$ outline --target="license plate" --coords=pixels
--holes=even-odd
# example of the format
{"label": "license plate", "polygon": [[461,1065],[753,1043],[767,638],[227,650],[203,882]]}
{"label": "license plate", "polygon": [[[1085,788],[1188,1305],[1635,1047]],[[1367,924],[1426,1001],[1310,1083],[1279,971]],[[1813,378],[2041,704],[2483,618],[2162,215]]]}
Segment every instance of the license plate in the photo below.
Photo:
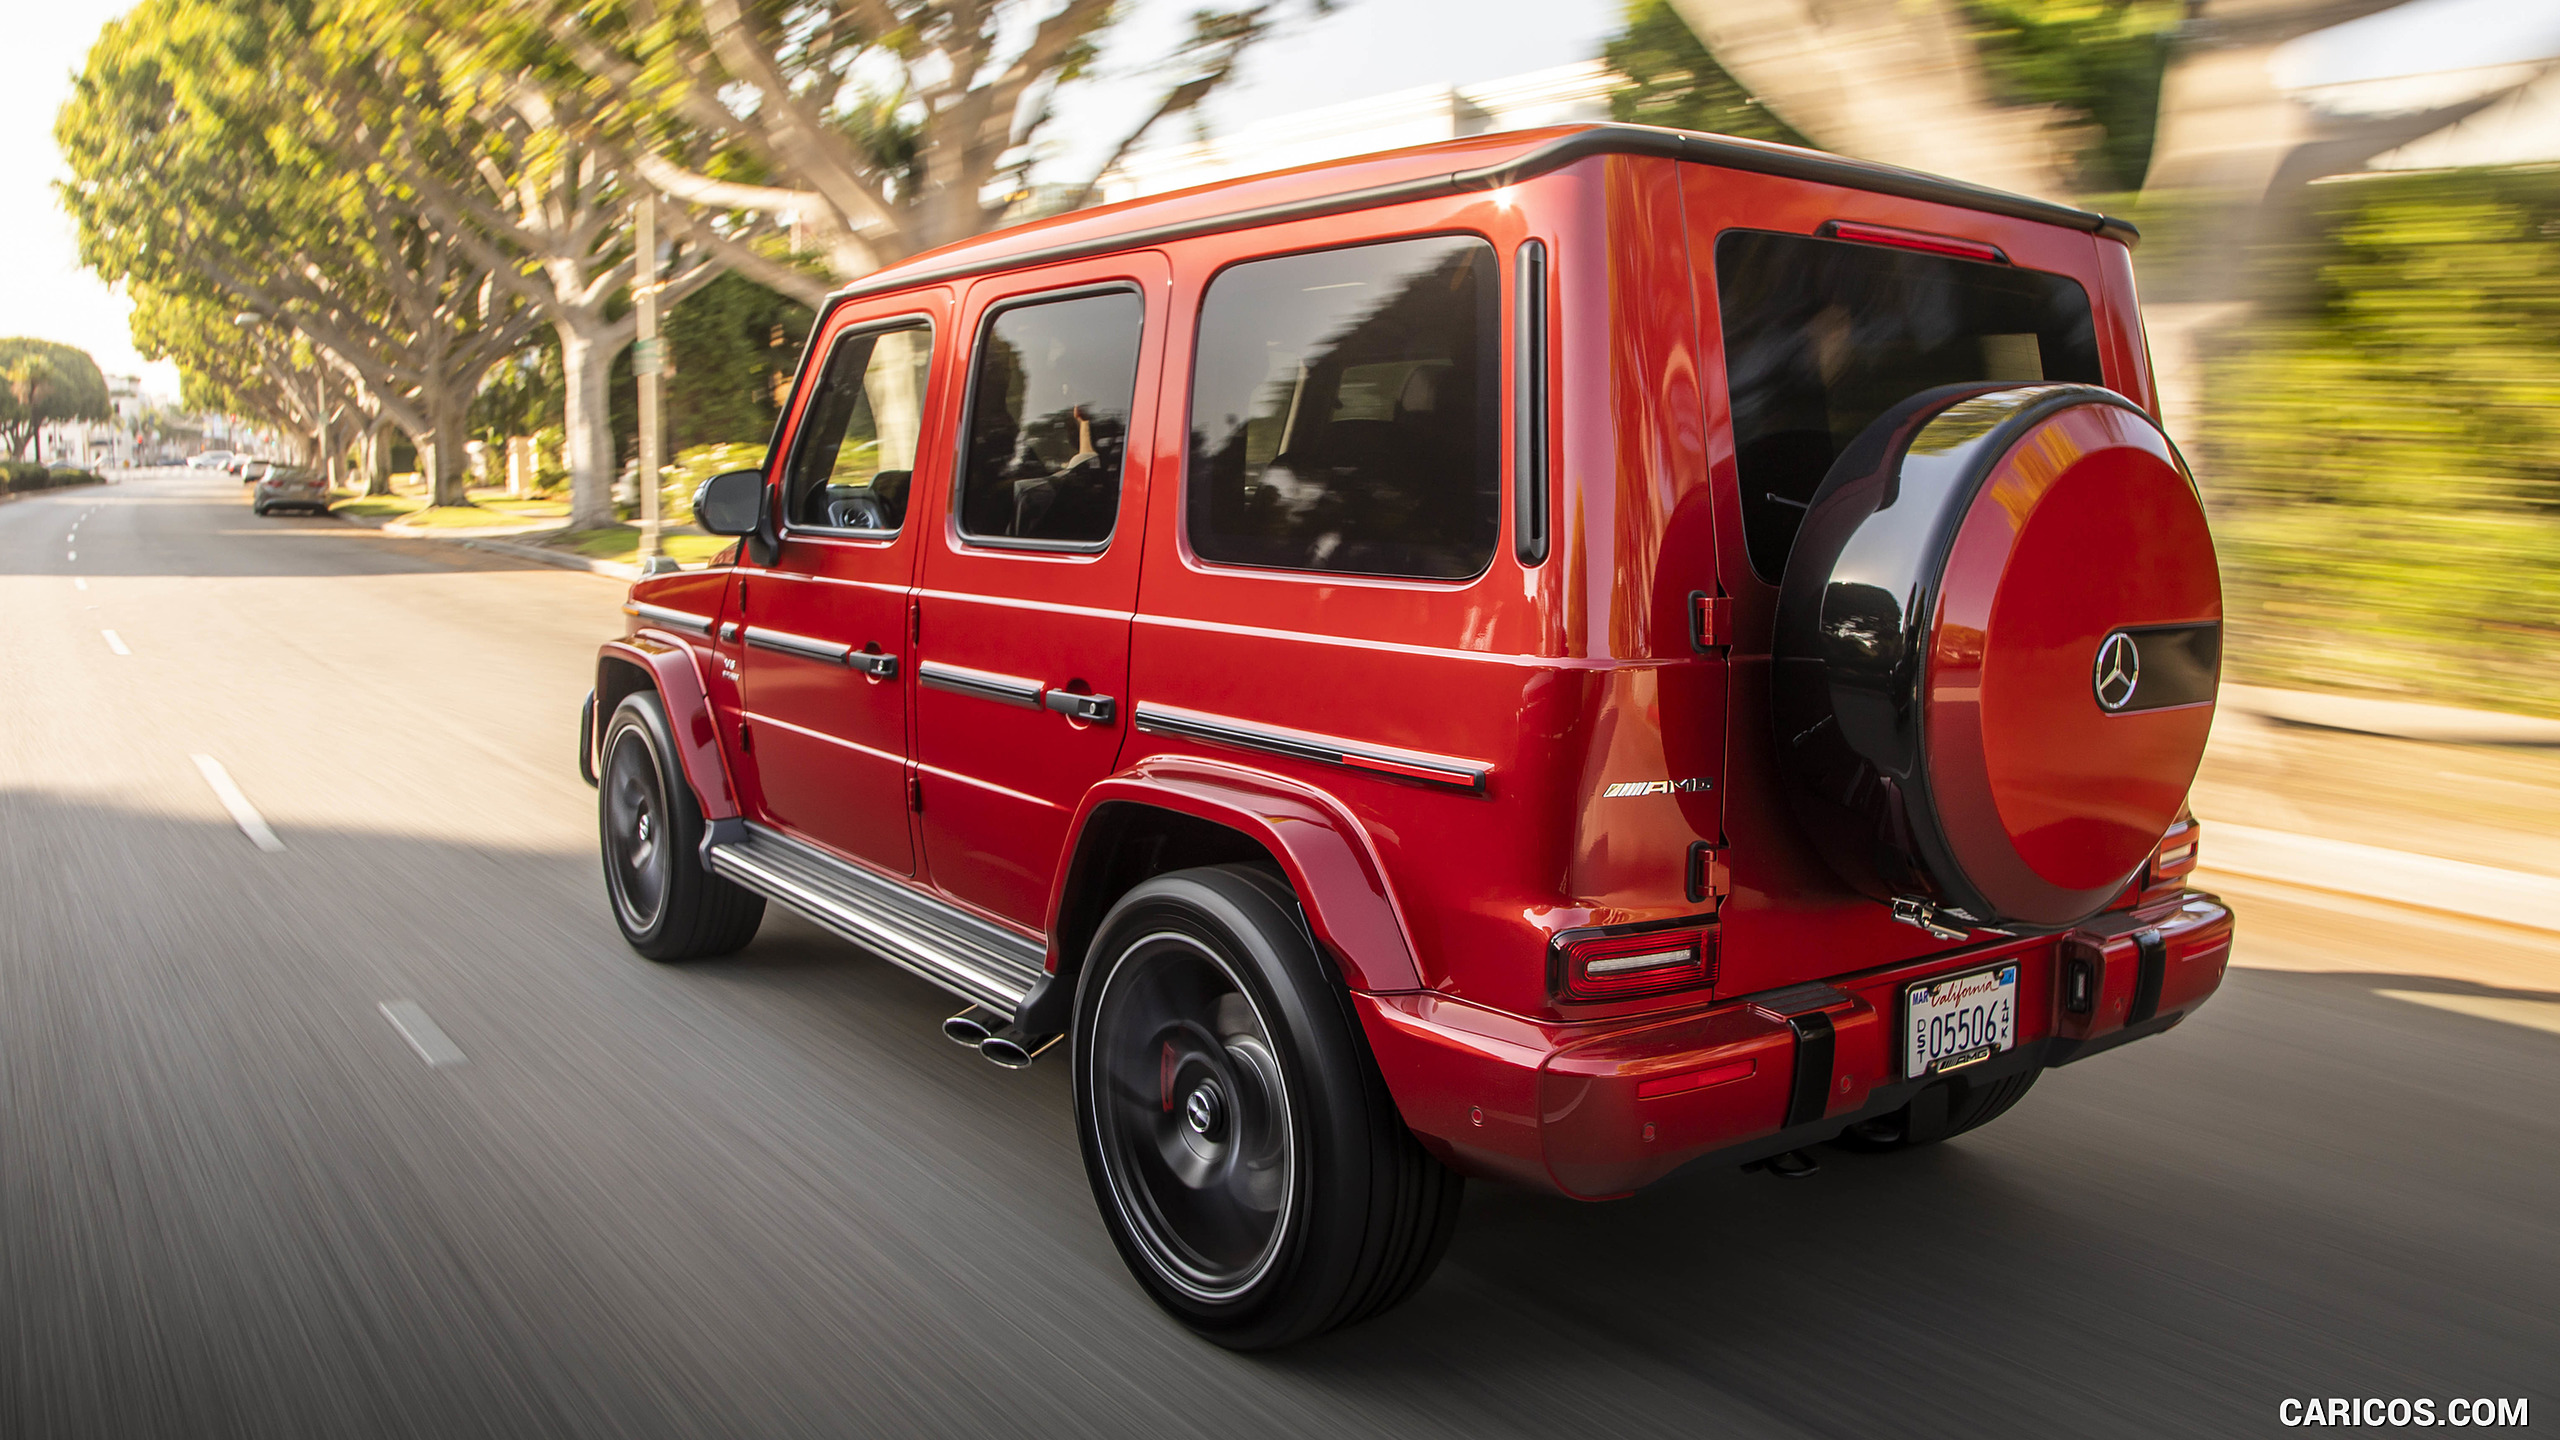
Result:
{"label": "license plate", "polygon": [[1906,1077],[1917,1078],[1977,1063],[2015,1046],[2019,967],[2014,963],[1987,970],[1912,984],[1906,992]]}

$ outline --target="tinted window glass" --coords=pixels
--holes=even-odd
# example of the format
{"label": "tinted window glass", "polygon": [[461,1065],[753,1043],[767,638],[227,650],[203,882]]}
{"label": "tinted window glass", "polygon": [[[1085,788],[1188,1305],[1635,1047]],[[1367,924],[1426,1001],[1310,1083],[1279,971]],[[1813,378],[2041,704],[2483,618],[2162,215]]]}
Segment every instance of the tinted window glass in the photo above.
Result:
{"label": "tinted window glass", "polygon": [[1434,237],[1237,264],[1212,281],[1202,304],[1192,395],[1187,524],[1194,552],[1211,561],[1391,576],[1464,579],[1485,569],[1498,534],[1498,292],[1494,250],[1482,239]]}
{"label": "tinted window glass", "polygon": [[1866,244],[1735,230],[1716,242],[1717,275],[1747,544],[1754,569],[1766,580],[1778,580],[1806,505],[1837,455],[1880,414],[1920,390],[1978,380],[2102,382],[2086,291],[2062,276]]}
{"label": "tinted window glass", "polygon": [[785,510],[790,524],[806,527],[894,531],[903,523],[919,443],[931,348],[930,329],[921,324],[843,336],[835,342],[804,418],[789,477]]}
{"label": "tinted window glass", "polygon": [[1004,308],[985,326],[973,377],[959,513],[961,530],[973,538],[1062,543],[1100,543],[1112,534],[1127,444],[1143,309],[1136,293],[1116,291]]}

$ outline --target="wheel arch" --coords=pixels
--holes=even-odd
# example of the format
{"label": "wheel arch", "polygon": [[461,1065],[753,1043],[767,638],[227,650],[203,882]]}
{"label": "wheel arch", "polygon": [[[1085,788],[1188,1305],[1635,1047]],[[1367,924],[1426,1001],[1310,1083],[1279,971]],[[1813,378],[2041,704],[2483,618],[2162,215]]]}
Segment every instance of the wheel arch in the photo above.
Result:
{"label": "wheel arch", "polygon": [[615,708],[631,694],[653,688],[664,706],[682,770],[707,820],[735,819],[740,813],[719,743],[717,729],[697,660],[691,649],[644,634],[606,643],[599,651],[596,675],[597,720],[590,763],[601,774],[603,737]]}
{"label": "wheel arch", "polygon": [[1315,939],[1352,990],[1393,992],[1421,989],[1419,971],[1397,903],[1377,857],[1351,815],[1324,793],[1282,777],[1227,764],[1184,757],[1154,757],[1088,790],[1071,827],[1066,864],[1060,865],[1049,907],[1052,981],[1043,988],[1064,997],[1105,914],[1117,898],[1154,875],[1211,863],[1267,863],[1279,871],[1297,897]]}

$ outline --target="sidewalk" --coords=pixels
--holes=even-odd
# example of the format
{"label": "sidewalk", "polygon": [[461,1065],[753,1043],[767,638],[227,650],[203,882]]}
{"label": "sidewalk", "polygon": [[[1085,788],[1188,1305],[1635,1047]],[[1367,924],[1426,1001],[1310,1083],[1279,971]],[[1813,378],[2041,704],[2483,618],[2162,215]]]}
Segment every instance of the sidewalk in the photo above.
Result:
{"label": "sidewalk", "polygon": [[2193,802],[2204,825],[2200,868],[2210,872],[2560,933],[2560,721],[2350,696],[2228,684]]}

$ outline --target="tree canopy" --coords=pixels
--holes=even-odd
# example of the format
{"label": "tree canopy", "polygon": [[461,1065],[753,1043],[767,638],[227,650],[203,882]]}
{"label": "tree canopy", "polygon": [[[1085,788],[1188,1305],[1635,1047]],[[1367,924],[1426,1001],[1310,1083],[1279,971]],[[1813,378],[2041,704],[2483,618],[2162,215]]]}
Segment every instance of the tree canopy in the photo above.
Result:
{"label": "tree canopy", "polygon": [[6,442],[12,459],[24,459],[31,442],[39,442],[43,427],[64,422],[110,420],[113,413],[104,376],[93,359],[84,351],[66,344],[22,337],[0,339],[0,441]]}

